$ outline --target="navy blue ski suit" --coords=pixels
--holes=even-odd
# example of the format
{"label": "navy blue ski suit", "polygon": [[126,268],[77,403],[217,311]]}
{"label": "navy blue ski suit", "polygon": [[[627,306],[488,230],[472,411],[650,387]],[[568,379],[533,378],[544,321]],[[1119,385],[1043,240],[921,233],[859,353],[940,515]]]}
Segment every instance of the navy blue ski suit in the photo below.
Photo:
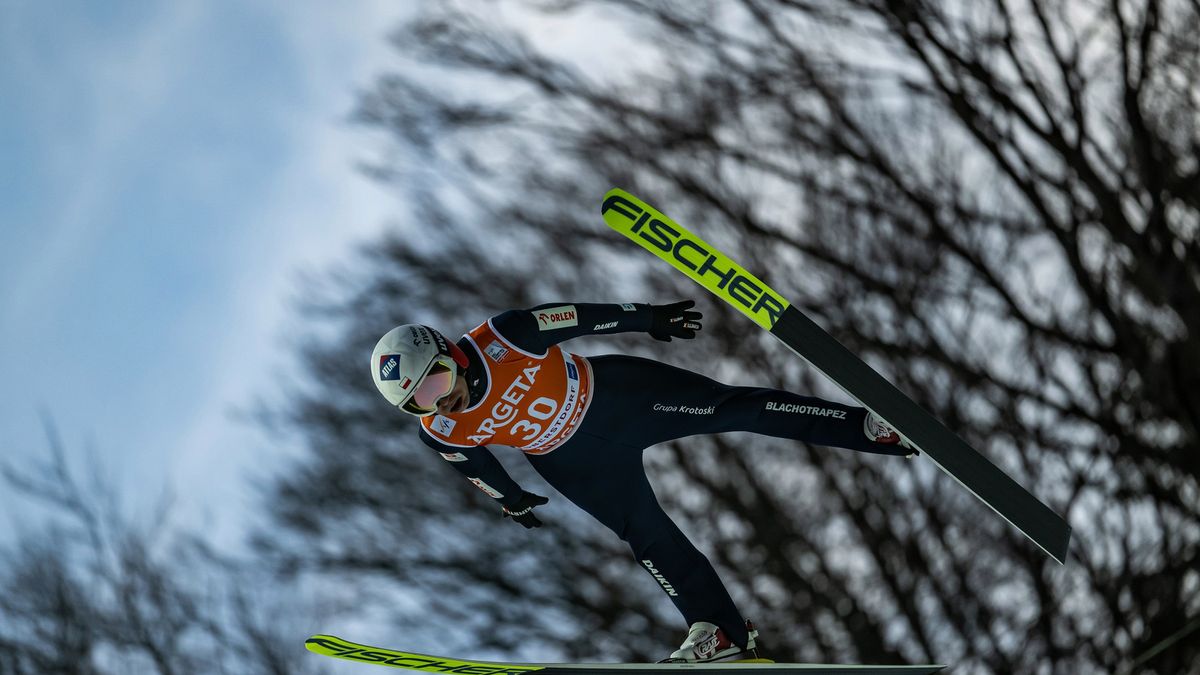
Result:
{"label": "navy blue ski suit", "polygon": [[[910,452],[898,446],[873,443],[864,433],[865,409],[769,388],[727,385],[690,371],[648,359],[624,355],[586,357],[593,370],[593,399],[581,424],[568,441],[547,454],[526,456],[538,473],[561,494],[605,525],[630,545],[638,565],[654,575],[689,624],[704,620],[720,626],[734,643],[744,646],[748,637],[742,617],[710,562],[685,536],[658,503],[642,464],[642,451],[651,445],[692,435],[742,431],[873,453],[900,455]],[[532,318],[538,310],[566,304],[552,303],[526,310],[512,310],[491,318],[491,327],[512,345],[537,354],[554,344],[585,335],[650,330],[653,310],[650,305],[573,304],[579,316],[575,325],[545,330]],[[500,495],[502,505],[512,506],[523,492],[484,445],[468,449],[445,445],[422,428],[421,440],[447,457],[453,456],[452,466],[478,485],[480,480]],[[487,370],[464,337],[459,343],[471,361],[465,372],[473,403],[487,391]]]}

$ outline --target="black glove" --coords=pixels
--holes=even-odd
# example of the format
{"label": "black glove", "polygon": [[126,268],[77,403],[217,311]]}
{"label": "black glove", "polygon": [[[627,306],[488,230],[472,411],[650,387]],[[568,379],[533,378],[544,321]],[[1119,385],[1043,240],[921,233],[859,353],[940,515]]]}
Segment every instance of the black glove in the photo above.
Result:
{"label": "black glove", "polygon": [[549,499],[523,490],[520,499],[512,506],[503,507],[504,517],[510,517],[516,522],[528,529],[542,526],[542,522],[533,514],[534,507],[546,504]]}
{"label": "black glove", "polygon": [[702,317],[701,313],[689,310],[696,304],[692,299],[667,305],[651,306],[652,317],[649,334],[656,339],[668,342],[674,337],[686,339],[693,339],[697,331],[703,328],[699,322]]}

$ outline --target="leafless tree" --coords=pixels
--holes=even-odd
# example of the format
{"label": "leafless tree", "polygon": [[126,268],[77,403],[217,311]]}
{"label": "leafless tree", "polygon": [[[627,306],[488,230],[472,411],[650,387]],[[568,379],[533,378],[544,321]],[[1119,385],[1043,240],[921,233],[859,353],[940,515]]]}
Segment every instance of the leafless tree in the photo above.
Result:
{"label": "leafless tree", "polygon": [[[272,503],[282,529],[260,540],[286,569],[326,575],[391,603],[393,622],[427,646],[617,660],[658,657],[679,632],[649,581],[638,578],[611,536],[560,507],[537,533],[502,527],[493,509],[417,443],[413,425],[376,400],[364,364],[376,337],[400,321],[424,320],[454,332],[505,309],[549,301],[666,300],[697,291],[605,229],[598,216],[599,197],[614,184],[633,189],[755,271],[1071,522],[1076,536],[1067,565],[1054,564],[933,467],[737,435],[679,442],[647,454],[663,501],[722,569],[744,611],[760,620],[779,659],[861,662],[945,661],[964,673],[1200,672],[1200,564],[1200,433],[1200,7],[1194,2],[980,2],[555,0],[520,5],[468,2],[434,8],[394,34],[399,66],[362,95],[359,119],[394,139],[367,170],[410,200],[399,221],[328,288],[313,288],[306,318],[329,330],[300,349],[305,371],[292,404],[263,418],[301,441],[311,454],[275,487]],[[703,341],[661,348],[632,337],[575,348],[639,350],[716,376],[830,394],[829,387],[738,315],[710,305]],[[574,60],[546,28],[570,21],[582,26],[583,46],[610,59]]]}
{"label": "leafless tree", "polygon": [[[304,628],[286,609],[303,606],[256,588],[265,578],[212,551],[198,538],[171,530],[166,506],[146,522],[124,516],[115,489],[98,477],[103,473],[93,466],[88,480],[72,469],[54,432],[46,460],[29,467],[4,466],[5,483],[19,494],[50,508],[46,523],[31,524],[0,552],[0,674],[8,675],[153,673],[159,675],[206,673],[250,673],[268,675],[321,672],[319,663],[303,650]],[[299,619],[315,620],[317,613],[305,611]]]}

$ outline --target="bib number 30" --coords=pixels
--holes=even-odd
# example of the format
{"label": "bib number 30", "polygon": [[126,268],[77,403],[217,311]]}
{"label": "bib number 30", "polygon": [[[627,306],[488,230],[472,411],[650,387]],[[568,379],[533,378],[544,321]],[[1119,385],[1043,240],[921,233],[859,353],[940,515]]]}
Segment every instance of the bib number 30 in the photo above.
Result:
{"label": "bib number 30", "polygon": [[[528,407],[526,413],[531,418],[544,421],[553,417],[558,409],[558,404],[554,399],[547,397],[540,397],[532,402]],[[542,424],[532,422],[527,419],[523,419],[513,423],[512,434],[520,434],[527,431],[527,435],[521,437],[526,442],[533,440],[542,433]]]}

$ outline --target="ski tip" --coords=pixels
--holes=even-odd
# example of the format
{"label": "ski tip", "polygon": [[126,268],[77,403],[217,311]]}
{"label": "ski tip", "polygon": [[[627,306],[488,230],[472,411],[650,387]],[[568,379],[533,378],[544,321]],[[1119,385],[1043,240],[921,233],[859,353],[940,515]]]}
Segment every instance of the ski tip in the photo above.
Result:
{"label": "ski tip", "polygon": [[614,206],[614,202],[628,202],[632,200],[636,201],[632,194],[622,188],[614,187],[605,193],[601,206],[601,214],[605,213]]}
{"label": "ski tip", "polygon": [[1056,562],[1065,566],[1069,553],[1072,532],[1072,528],[1063,522],[1063,530],[1055,537],[1055,541],[1044,544],[1031,538],[1034,542],[1040,548]]}
{"label": "ski tip", "polygon": [[305,642],[305,647],[310,651],[321,653],[328,649],[329,644],[345,644],[345,641],[335,636],[326,634],[314,634],[307,638]]}

